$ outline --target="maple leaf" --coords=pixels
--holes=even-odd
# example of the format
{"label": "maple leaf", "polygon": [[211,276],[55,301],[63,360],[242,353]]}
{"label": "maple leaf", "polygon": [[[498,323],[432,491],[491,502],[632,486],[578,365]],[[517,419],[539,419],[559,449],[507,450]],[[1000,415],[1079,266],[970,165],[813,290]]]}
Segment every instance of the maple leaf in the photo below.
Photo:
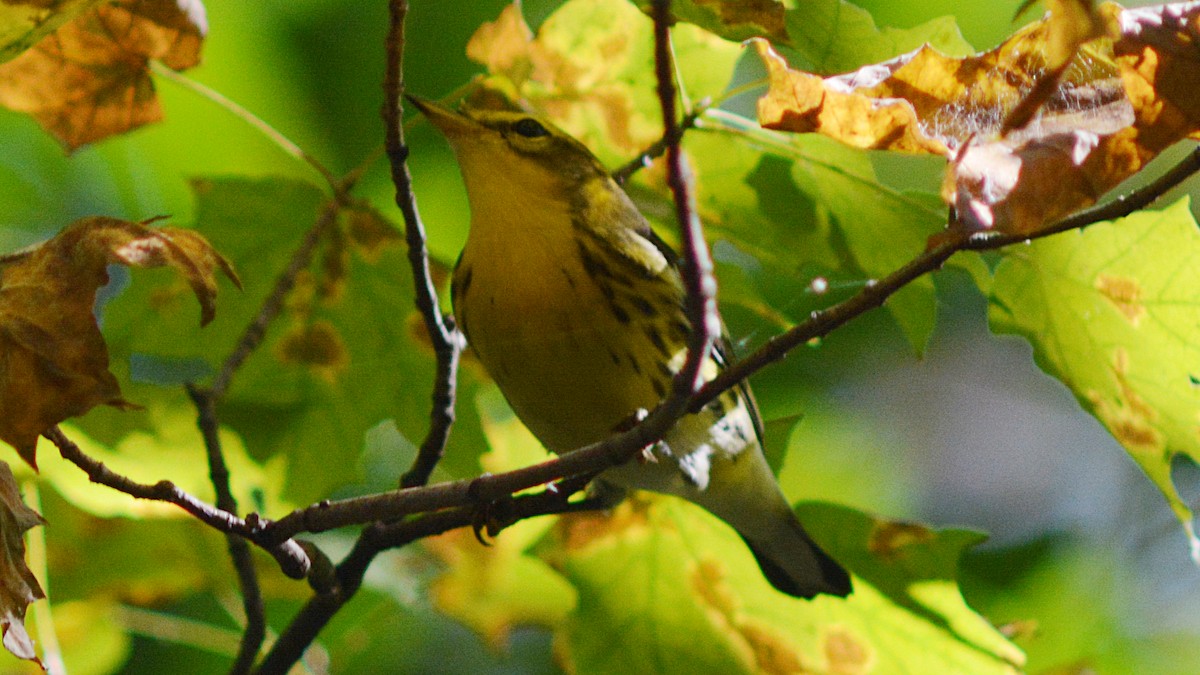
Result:
{"label": "maple leaf", "polygon": [[38,513],[24,504],[14,477],[8,463],[0,462],[0,575],[0,625],[3,631],[3,645],[15,656],[27,660],[38,661],[32,642],[24,626],[24,617],[28,605],[37,600],[45,598],[45,594],[24,561],[25,549],[23,538],[24,532],[35,526],[43,524],[44,520]]}
{"label": "maple leaf", "polygon": [[183,70],[199,63],[201,43],[208,28],[203,7],[197,0],[129,0],[116,4],[102,4],[66,23],[15,59],[0,65],[0,105],[29,114],[70,150],[160,120],[162,113],[150,75],[149,62],[155,58],[174,70]]}
{"label": "maple leaf", "polygon": [[[661,119],[654,90],[652,53],[643,46],[652,44],[653,22],[632,4],[607,0],[570,0],[553,13],[534,33],[523,18],[519,2],[506,7],[497,19],[480,27],[467,44],[467,56],[486,67],[490,75],[483,80],[484,87],[473,93],[472,104],[482,107],[495,107],[495,90],[526,107],[538,109],[591,148],[603,162],[621,162],[661,137]],[[704,67],[685,67],[680,70],[681,86],[697,99],[722,92],[741,51],[738,45],[690,25],[681,24],[672,31],[673,45],[678,63],[691,63],[695,57]]]}
{"label": "maple leaf", "polygon": [[[790,40],[786,24],[787,7],[779,0],[681,0],[671,3],[670,11],[673,21],[686,21],[700,26],[729,40],[743,40],[753,37],[766,37],[777,43],[789,44]],[[638,0],[636,4],[647,14],[651,14],[651,2],[647,0]]]}
{"label": "maple leaf", "polygon": [[23,459],[36,468],[36,442],[39,435],[62,420],[85,413],[99,403],[127,408],[114,376],[108,371],[108,351],[92,312],[96,290],[108,283],[107,265],[114,263],[137,267],[171,266],[181,273],[201,303],[203,324],[214,318],[217,268],[239,284],[230,264],[195,232],[173,228],[160,228],[104,217],[90,217],[74,222],[54,238],[0,268],[0,439],[14,446]]}
{"label": "maple leaf", "polygon": [[765,41],[754,41],[770,75],[770,89],[759,101],[759,118],[764,127],[797,132],[818,132],[859,148],[940,154],[950,162],[942,197],[955,208],[959,227],[1025,234],[1092,203],[1171,144],[1200,132],[1200,58],[1191,46],[1200,38],[1200,4],[1189,3],[1131,10],[1109,3],[1094,10],[1088,2],[1055,2],[1056,13],[1021,30],[994,50],[961,59],[948,57],[926,46],[898,58],[828,79],[790,69]]}
{"label": "maple leaf", "polygon": [[[553,627],[561,624],[575,601],[575,593],[561,576],[533,553],[537,544],[554,524],[550,519],[523,520],[507,528],[487,546],[482,546],[470,529],[459,529],[424,541],[427,550],[446,564],[446,571],[430,584],[430,599],[439,610],[463,622],[495,649],[507,649],[513,629],[519,626],[535,625]],[[544,458],[545,452],[527,429],[511,416],[502,419],[498,395],[480,397],[482,423],[490,450],[480,457],[480,465],[488,472],[499,472],[530,464]]]}

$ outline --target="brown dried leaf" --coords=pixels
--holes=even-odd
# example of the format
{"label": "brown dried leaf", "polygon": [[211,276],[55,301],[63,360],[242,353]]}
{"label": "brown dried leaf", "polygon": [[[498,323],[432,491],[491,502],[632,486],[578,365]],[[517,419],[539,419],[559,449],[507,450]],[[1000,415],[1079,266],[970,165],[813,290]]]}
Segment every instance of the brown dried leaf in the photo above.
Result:
{"label": "brown dried leaf", "polygon": [[117,5],[103,4],[69,22],[14,60],[0,66],[0,105],[32,115],[48,131],[59,139],[69,150],[161,119],[161,111],[150,76],[149,61],[155,59],[178,71],[198,64],[201,44],[207,28],[203,6],[196,0],[127,0]]}
{"label": "brown dried leaf", "polygon": [[1047,72],[1040,77],[1034,87],[1007,116],[1001,134],[1005,135],[1030,123],[1036,114],[1054,95],[1059,88],[1063,76],[1078,52],[1085,43],[1105,36],[1106,22],[1092,0],[1047,0],[1049,15],[1045,22],[1047,31],[1045,51]]}
{"label": "brown dried leaf", "polygon": [[0,439],[14,446],[23,459],[36,468],[36,444],[39,434],[63,420],[84,413],[101,403],[125,408],[117,382],[108,369],[108,352],[92,312],[96,291],[109,281],[105,266],[115,263],[139,267],[173,266],[190,283],[202,306],[202,324],[211,320],[215,314],[216,270],[224,272],[235,284],[239,283],[229,263],[195,232],[170,228],[149,228],[146,223],[135,223],[104,217],[91,217],[74,222],[45,244],[0,269]]}
{"label": "brown dried leaf", "polygon": [[1157,153],[1183,137],[1200,138],[1200,53],[1195,49],[1200,37],[1200,3],[1181,3],[1176,4],[1124,10],[1115,19],[1121,37],[1114,42],[1113,51],[1120,66],[1125,90],[1136,115],[1135,127],[1139,130],[1138,143],[1152,153]]}
{"label": "brown dried leaf", "polygon": [[24,504],[14,477],[8,464],[0,461],[0,535],[3,539],[0,555],[0,625],[3,631],[3,643],[6,649],[19,658],[38,662],[31,638],[26,631],[23,621],[28,605],[37,600],[45,598],[45,594],[25,562],[24,532],[35,526],[43,524],[44,520],[38,513]]}
{"label": "brown dried leaf", "polygon": [[956,209],[959,227],[1025,234],[1092,203],[1171,144],[1200,132],[1200,56],[1192,46],[1200,39],[1200,5],[1193,3],[1127,10],[1110,3],[1096,9],[1082,0],[1059,0],[1051,17],[1022,29],[994,50],[964,59],[952,59],[926,47],[887,62],[866,67],[844,76],[823,78],[790,69],[763,40],[755,42],[772,78],[769,91],[759,102],[759,121],[768,128],[826,134],[856,147],[942,154],[951,162],[943,197]]}
{"label": "brown dried leaf", "polygon": [[91,7],[98,4],[101,0],[0,0],[0,63],[6,62],[18,56],[46,36]]}

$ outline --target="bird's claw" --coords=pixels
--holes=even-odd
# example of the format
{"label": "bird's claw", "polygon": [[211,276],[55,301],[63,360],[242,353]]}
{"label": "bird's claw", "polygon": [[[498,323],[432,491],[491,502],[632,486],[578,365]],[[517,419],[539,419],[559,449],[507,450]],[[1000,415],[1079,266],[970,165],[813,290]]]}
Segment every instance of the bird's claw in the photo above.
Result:
{"label": "bird's claw", "polygon": [[491,546],[489,539],[494,539],[502,530],[511,525],[518,519],[513,512],[512,497],[505,497],[493,501],[479,504],[473,518],[471,526],[476,539],[484,546]]}

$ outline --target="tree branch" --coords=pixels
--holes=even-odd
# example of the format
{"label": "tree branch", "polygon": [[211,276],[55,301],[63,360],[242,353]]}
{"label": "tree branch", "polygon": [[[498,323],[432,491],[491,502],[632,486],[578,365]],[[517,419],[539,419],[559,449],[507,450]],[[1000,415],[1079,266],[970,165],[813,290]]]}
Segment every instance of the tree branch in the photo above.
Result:
{"label": "tree branch", "polygon": [[[457,371],[461,352],[465,345],[462,336],[441,310],[430,272],[425,232],[412,187],[412,178],[406,163],[409,151],[405,142],[402,122],[403,68],[406,17],[409,8],[406,0],[389,0],[389,29],[386,41],[383,118],[385,123],[385,149],[389,159],[396,203],[405,220],[405,236],[415,292],[415,303],[422,316],[436,355],[436,368],[430,416],[430,426],[412,466],[401,478],[400,487],[410,489],[425,485],[444,452],[455,417]],[[259,672],[284,672],[298,660],[330,619],[357,590],[368,566],[381,548],[372,542],[371,533],[386,526],[377,523],[364,531],[351,554],[338,566],[334,588],[318,593],[295,618],[266,657]],[[446,518],[441,514],[432,514],[426,518]]]}
{"label": "tree branch", "polygon": [[405,143],[402,118],[404,31],[408,5],[405,0],[390,0],[389,5],[391,19],[387,42],[387,62],[384,81],[385,99],[383,110],[385,126],[385,146],[391,168],[391,175],[395,190],[395,201],[405,220],[405,236],[414,284],[416,305],[422,316],[436,355],[436,369],[430,427],[412,467],[401,477],[401,488],[425,485],[442,456],[455,415],[456,382],[459,357],[465,344],[462,336],[441,310],[430,272],[425,231],[417,206],[411,175],[406,162],[410,150]]}
{"label": "tree branch", "polygon": [[[304,652],[331,618],[352,598],[360,586],[367,568],[380,551],[403,546],[417,540],[475,524],[478,517],[477,504],[434,512],[409,520],[388,523],[376,522],[365,529],[352,550],[334,570],[327,586],[313,596],[280,636],[256,672],[261,675],[287,672],[302,657]],[[506,524],[537,516],[580,511],[580,502],[570,502],[571,495],[583,488],[587,480],[561,482],[535,494],[516,497],[506,504]]]}
{"label": "tree branch", "polygon": [[[209,505],[179,488],[170,481],[163,480],[151,485],[136,482],[109,469],[102,463],[87,455],[56,426],[45,432],[43,436],[55,444],[64,458],[84,470],[92,482],[104,485],[137,498],[171,503],[177,505],[202,522],[221,532],[238,534],[255,541],[259,529],[256,523],[246,521],[228,512]],[[289,539],[263,548],[279,562],[281,568],[290,578],[304,579],[309,570],[309,558],[296,542]]]}
{"label": "tree branch", "polygon": [[[246,539],[231,532],[225,532],[227,547],[241,587],[246,618],[246,626],[241,638],[237,654],[229,672],[238,675],[249,672],[260,650],[266,634],[266,616],[258,577],[254,567],[249,544]],[[210,480],[216,492],[216,507],[228,513],[238,514],[238,506],[230,486],[230,479],[219,438],[219,425],[216,414],[216,401],[211,392],[189,385],[187,390],[199,412],[198,424],[204,439],[210,470]]]}
{"label": "tree branch", "polygon": [[701,223],[696,213],[690,191],[690,177],[686,173],[679,144],[682,132],[676,118],[676,95],[669,29],[670,23],[670,0],[655,0],[653,4],[655,68],[659,101],[662,110],[668,174],[667,182],[673,194],[677,219],[680,228],[683,260],[682,273],[686,294],[685,311],[692,327],[686,359],[674,381],[672,397],[686,402],[702,384],[702,366],[710,357],[710,353],[721,330],[716,301],[716,282],[713,272],[713,263],[707,247]]}
{"label": "tree branch", "polygon": [[751,354],[735,363],[706,384],[691,401],[690,410],[698,411],[725,391],[770,364],[785,357],[790,350],[812,339],[824,336],[854,318],[883,304],[891,295],[924,274],[937,270],[954,254],[963,250],[992,250],[1085,227],[1089,225],[1126,216],[1148,206],[1174,187],[1200,171],[1200,146],[1162,175],[1150,183],[1126,195],[1119,196],[1110,202],[1078,213],[1046,226],[1034,233],[1010,234],[986,231],[975,233],[951,230],[938,237],[936,243],[905,265],[883,279],[868,284],[856,295],[825,310],[813,312],[809,319],[774,337]]}

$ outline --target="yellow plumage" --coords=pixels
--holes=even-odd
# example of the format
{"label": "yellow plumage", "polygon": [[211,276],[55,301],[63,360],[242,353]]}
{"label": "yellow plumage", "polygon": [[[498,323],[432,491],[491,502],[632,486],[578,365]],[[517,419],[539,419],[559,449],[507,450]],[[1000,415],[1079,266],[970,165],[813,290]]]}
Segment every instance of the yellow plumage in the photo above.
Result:
{"label": "yellow plumage", "polygon": [[[596,442],[631,424],[639,411],[652,409],[666,394],[684,356],[689,327],[683,308],[684,292],[674,256],[592,154],[582,144],[545,121],[517,111],[469,110],[459,114],[430,102],[413,101],[449,139],[462,169],[472,213],[469,237],[455,271],[452,288],[455,316],[473,349],[520,419],[549,450],[562,453]],[[699,413],[683,417],[656,448],[656,461],[628,463],[602,473],[603,483],[677,495],[697,503],[731,525],[746,540],[767,577],[778,590],[807,598],[819,593],[846,595],[851,588],[845,571],[810,541],[783,497],[761,452],[760,423],[747,388],[729,391]],[[716,359],[705,365],[705,378],[713,377],[721,366]]]}

